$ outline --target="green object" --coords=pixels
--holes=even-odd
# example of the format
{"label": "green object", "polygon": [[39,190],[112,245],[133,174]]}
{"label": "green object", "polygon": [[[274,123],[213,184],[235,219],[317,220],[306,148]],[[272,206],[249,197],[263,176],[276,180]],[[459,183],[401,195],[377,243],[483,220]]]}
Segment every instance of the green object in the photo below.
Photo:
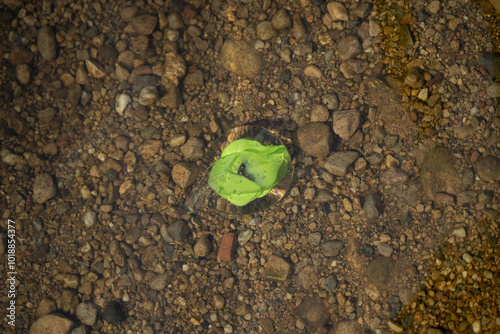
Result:
{"label": "green object", "polygon": [[215,162],[210,172],[208,182],[209,186],[221,196],[236,206],[243,206],[256,199],[264,196],[284,178],[288,171],[288,164],[292,161],[285,145],[265,145],[255,140],[246,138],[242,138],[231,143],[224,149],[219,160]]}

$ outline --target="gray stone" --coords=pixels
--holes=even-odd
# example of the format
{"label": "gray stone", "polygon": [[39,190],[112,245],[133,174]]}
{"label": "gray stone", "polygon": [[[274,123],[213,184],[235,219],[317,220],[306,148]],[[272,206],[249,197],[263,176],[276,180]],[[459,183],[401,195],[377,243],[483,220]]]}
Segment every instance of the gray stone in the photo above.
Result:
{"label": "gray stone", "polygon": [[310,118],[311,122],[325,122],[329,119],[329,114],[328,110],[325,106],[320,104],[317,104],[312,107],[311,114]]}
{"label": "gray stone", "polygon": [[382,212],[383,206],[381,197],[377,194],[369,194],[365,199],[364,205],[363,207],[364,215],[369,219],[371,219],[378,218]]}
{"label": "gray stone", "polygon": [[420,172],[420,180],[423,190],[430,199],[434,200],[436,194],[441,192],[453,195],[458,194],[461,190],[463,185],[459,174],[455,166],[455,160],[452,154],[446,149],[441,147],[437,147],[429,153],[422,164]]}
{"label": "gray stone", "polygon": [[258,38],[265,41],[274,38],[277,34],[276,30],[274,29],[272,24],[271,21],[260,21],[256,26],[256,30],[257,38]]}
{"label": "gray stone", "polygon": [[198,138],[191,138],[181,147],[181,151],[185,157],[185,158],[190,159],[199,159],[203,157],[204,155],[203,146],[204,144],[202,140]]}
{"label": "gray stone", "polygon": [[37,46],[40,53],[43,59],[47,61],[51,61],[55,60],[57,53],[57,43],[55,35],[53,29],[49,26],[44,26],[38,31],[37,42]]}
{"label": "gray stone", "polygon": [[327,4],[327,9],[330,16],[333,21],[348,21],[349,19],[349,15],[347,10],[344,6],[344,5],[338,2],[331,2]]}
{"label": "gray stone", "polygon": [[181,220],[177,220],[166,229],[168,233],[175,241],[179,242],[183,242],[187,240],[188,235],[189,231],[189,227]]}
{"label": "gray stone", "polygon": [[322,236],[320,232],[316,232],[309,234],[308,240],[309,238],[309,244],[314,245],[312,246],[317,246],[320,244]]}
{"label": "gray stone", "polygon": [[478,174],[482,179],[490,181],[496,180],[496,181],[500,180],[500,158],[490,155],[482,158],[478,160],[477,165],[477,170]]}
{"label": "gray stone", "polygon": [[331,275],[324,279],[323,283],[323,287],[329,292],[333,292],[337,286],[338,282],[335,276]]}
{"label": "gray stone", "polygon": [[237,75],[249,77],[251,78],[256,76],[261,73],[264,67],[264,62],[260,53],[245,41],[232,39],[228,39],[224,43],[221,48],[219,55],[219,58],[223,67],[227,70]]}
{"label": "gray stone", "polygon": [[350,139],[357,129],[360,123],[361,116],[359,111],[355,109],[350,109],[348,110],[343,110],[334,112],[333,117],[333,130],[338,136],[344,140]]}
{"label": "gray stone", "polygon": [[73,321],[60,314],[53,313],[43,316],[35,321],[31,326],[29,334],[68,334],[73,325]]}
{"label": "gray stone", "polygon": [[212,244],[209,239],[207,235],[202,235],[198,240],[194,246],[193,249],[196,256],[201,257],[205,257],[209,255],[211,253],[212,249]]}
{"label": "gray stone", "polygon": [[352,334],[363,333],[363,331],[358,322],[354,320],[350,321],[343,321],[339,322],[335,330],[335,334]]}
{"label": "gray stone", "polygon": [[354,35],[349,35],[339,40],[338,45],[338,49],[339,55],[342,60],[350,59],[353,58],[362,53],[362,47],[360,42],[358,38]]}
{"label": "gray stone", "polygon": [[393,263],[392,259],[384,256],[380,256],[375,258],[368,264],[367,271],[367,276],[370,282],[379,288],[383,289],[387,288],[390,282],[391,277],[393,268]]}
{"label": "gray stone", "polygon": [[86,227],[90,227],[94,225],[97,221],[97,213],[94,211],[89,211],[85,213],[84,218],[84,222],[86,226]]}
{"label": "gray stone", "polygon": [[30,81],[31,75],[31,69],[29,65],[25,64],[18,64],[16,68],[16,76],[18,80],[21,84],[27,85]]}
{"label": "gray stone", "polygon": [[56,189],[52,178],[48,173],[44,173],[37,176],[34,181],[33,188],[33,199],[37,202],[41,204],[52,198],[57,194]]}
{"label": "gray stone", "polygon": [[323,157],[329,154],[330,151],[333,144],[333,136],[328,125],[318,122],[313,122],[305,125],[297,130],[297,139],[299,147],[307,154],[312,156],[319,157]]}
{"label": "gray stone", "polygon": [[167,286],[170,281],[170,277],[168,273],[162,273],[164,274],[159,274],[152,278],[148,283],[149,287],[153,290],[158,291],[162,290]]}
{"label": "gray stone", "polygon": [[324,256],[330,257],[337,256],[344,246],[343,242],[339,240],[332,240],[334,241],[330,241],[324,242],[321,246],[321,251]]}
{"label": "gray stone", "polygon": [[76,315],[77,317],[83,324],[91,326],[95,324],[97,315],[97,309],[90,303],[79,303],[76,310]]}
{"label": "gray stone", "polygon": [[292,24],[292,19],[288,11],[282,8],[278,10],[271,20],[271,24],[275,29],[280,30],[289,28]]}
{"label": "gray stone", "polygon": [[309,297],[303,301],[296,310],[296,314],[304,324],[307,330],[312,333],[318,328],[323,326],[329,317],[329,314],[322,300],[318,298],[314,297]]}
{"label": "gray stone", "polygon": [[199,172],[198,168],[196,164],[192,163],[181,162],[175,165],[172,170],[172,178],[174,182],[182,188],[186,188],[192,185],[196,181]]}
{"label": "gray stone", "polygon": [[316,285],[317,285],[318,277],[316,270],[313,265],[308,265],[303,268],[300,271],[296,276],[295,279],[296,283],[302,288],[306,290],[308,290]]}
{"label": "gray stone", "polygon": [[267,279],[280,281],[284,281],[288,279],[291,273],[292,269],[291,264],[286,261],[280,257],[273,255],[271,255],[268,259],[265,267],[264,276]]}
{"label": "gray stone", "polygon": [[243,246],[251,239],[253,235],[253,231],[250,229],[248,229],[238,234],[238,244],[241,246]]}
{"label": "gray stone", "polygon": [[145,14],[146,15],[142,15],[131,18],[130,21],[136,32],[141,35],[151,35],[154,30],[156,26],[158,20],[156,16]]}
{"label": "gray stone", "polygon": [[334,110],[338,109],[339,105],[338,96],[337,98],[336,94],[332,93],[333,94],[328,94],[324,95],[322,99],[322,103],[330,110]]}
{"label": "gray stone", "polygon": [[391,167],[386,171],[382,174],[380,178],[383,183],[390,185],[392,185],[399,182],[406,183],[409,179],[408,175],[404,172],[395,167]]}
{"label": "gray stone", "polygon": [[380,243],[377,247],[380,254],[386,257],[390,257],[391,256],[393,251],[393,247],[388,244],[384,243]]}
{"label": "gray stone", "polygon": [[356,161],[359,156],[358,152],[352,151],[345,152],[336,152],[326,159],[324,167],[327,171],[332,174],[339,176],[344,176],[347,172],[349,167]]}

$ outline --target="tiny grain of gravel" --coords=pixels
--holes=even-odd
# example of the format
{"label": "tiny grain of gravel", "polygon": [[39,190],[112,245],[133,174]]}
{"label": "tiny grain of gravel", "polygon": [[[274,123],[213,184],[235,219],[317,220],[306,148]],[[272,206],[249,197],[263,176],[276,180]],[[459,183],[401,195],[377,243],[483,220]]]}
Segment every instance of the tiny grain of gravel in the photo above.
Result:
{"label": "tiny grain of gravel", "polygon": [[[16,328],[8,326],[4,316],[10,298],[0,293],[2,333],[329,333],[500,333],[500,257],[499,252],[500,156],[498,99],[500,95],[500,4],[499,0],[345,1],[223,0],[87,1],[40,1],[1,0],[0,4],[0,176],[0,264],[6,272],[7,219],[16,220]],[[295,179],[286,198],[263,212],[245,216],[234,216],[209,210],[189,214],[183,204],[206,173],[211,146],[226,130],[246,124],[262,125],[285,137],[295,168]],[[7,291],[7,281],[0,281],[0,291]]]}

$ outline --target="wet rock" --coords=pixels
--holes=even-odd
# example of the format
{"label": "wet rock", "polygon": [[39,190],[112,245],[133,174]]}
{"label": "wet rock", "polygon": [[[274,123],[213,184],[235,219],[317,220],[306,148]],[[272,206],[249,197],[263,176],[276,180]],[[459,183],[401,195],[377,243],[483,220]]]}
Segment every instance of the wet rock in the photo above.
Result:
{"label": "wet rock", "polygon": [[139,144],[138,150],[139,154],[146,160],[153,157],[154,156],[159,152],[160,148],[162,148],[163,144],[161,141],[157,140],[145,140],[140,146]]}
{"label": "wet rock", "polygon": [[312,78],[314,78],[319,79],[323,77],[323,73],[319,67],[312,65],[308,66],[307,66],[304,71],[305,76]]}
{"label": "wet rock", "polygon": [[175,109],[179,107],[182,103],[182,99],[180,91],[178,87],[174,86],[170,86],[169,88],[168,86],[166,93],[162,98],[160,101],[160,104],[171,109]]}
{"label": "wet rock", "polygon": [[453,155],[446,149],[441,147],[437,147],[429,153],[422,164],[420,172],[420,180],[423,190],[430,199],[434,200],[436,194],[442,192],[454,195],[458,194],[462,188],[462,184],[460,176],[455,166],[455,161]]}
{"label": "wet rock", "polygon": [[9,54],[9,62],[10,62],[12,66],[17,66],[21,64],[27,64],[32,62],[34,56],[32,52],[28,49],[22,46],[19,46],[14,48],[13,49]]}
{"label": "wet rock", "polygon": [[264,41],[269,40],[275,37],[277,34],[276,30],[273,27],[271,21],[260,21],[256,26],[256,30],[257,38],[262,40]]}
{"label": "wet rock", "polygon": [[227,233],[222,237],[219,248],[218,253],[218,258],[223,261],[230,262],[234,259],[235,254],[237,245],[237,239],[236,234],[231,232],[232,233]]}
{"label": "wet rock", "polygon": [[334,133],[344,140],[350,139],[357,129],[360,123],[361,116],[359,110],[354,109],[347,110],[337,111],[333,113],[333,129]]}
{"label": "wet rock", "polygon": [[393,247],[386,243],[380,243],[377,247],[379,253],[384,256],[386,257],[390,257],[391,256],[393,251]]}
{"label": "wet rock", "polygon": [[500,158],[490,155],[482,158],[478,160],[477,165],[477,172],[480,177],[485,180],[491,181],[496,180],[496,181],[500,180]]}
{"label": "wet rock", "polygon": [[348,151],[344,152],[336,152],[326,159],[324,167],[327,171],[332,174],[339,176],[344,176],[347,172],[350,166],[356,161],[359,156],[358,152],[352,151]]}
{"label": "wet rock", "polygon": [[335,330],[335,334],[346,334],[363,333],[363,331],[358,322],[354,321],[343,321],[339,322]]}
{"label": "wet rock", "polygon": [[29,65],[25,64],[21,64],[16,66],[16,76],[18,80],[21,84],[26,85],[30,82],[31,74],[31,70]]}
{"label": "wet rock", "polygon": [[47,298],[43,298],[40,302],[36,310],[36,317],[40,317],[44,316],[53,312],[57,309],[57,306],[55,302],[51,299]]}
{"label": "wet rock", "polygon": [[338,97],[334,94],[325,94],[322,99],[322,103],[330,110],[334,110],[338,109],[339,105]]}
{"label": "wet rock", "polygon": [[321,251],[324,256],[330,257],[337,256],[341,250],[344,246],[343,242],[339,240],[333,240],[335,241],[330,241],[324,242],[321,246]]}
{"label": "wet rock", "polygon": [[311,119],[310,117],[311,122],[325,122],[329,119],[329,114],[328,110],[325,106],[320,104],[315,104],[317,105],[314,105],[311,111]]}
{"label": "wet rock", "polygon": [[31,326],[29,333],[32,334],[68,334],[73,325],[73,321],[69,319],[62,315],[53,313],[43,316],[35,321]]}
{"label": "wet rock", "polygon": [[170,275],[167,273],[162,273],[164,274],[159,274],[153,277],[148,283],[148,285],[152,290],[159,291],[163,290],[169,283],[171,279],[170,280]]}
{"label": "wet rock", "polygon": [[204,83],[203,72],[199,70],[197,71],[196,71],[187,75],[186,76],[184,80],[184,86],[199,86],[199,87],[203,86]]}
{"label": "wet rock", "polygon": [[68,88],[66,99],[67,102],[72,106],[77,106],[79,102],[82,95],[83,90],[81,86],[78,84],[73,84],[72,86]]}
{"label": "wet rock", "polygon": [[291,273],[292,269],[291,264],[282,258],[274,255],[271,255],[268,259],[265,267],[264,276],[267,279],[280,281],[284,281],[288,279]]}
{"label": "wet rock", "polygon": [[246,41],[232,39],[228,39],[223,44],[220,51],[219,58],[223,67],[227,70],[235,74],[252,78],[260,74],[264,67],[264,62],[260,54],[251,46]]}
{"label": "wet rock", "polygon": [[186,71],[186,64],[184,58],[176,52],[174,51],[166,54],[165,57],[165,65],[164,72],[162,78],[162,84],[167,88],[171,86],[178,86],[180,79],[185,75]]}
{"label": "wet rock", "polygon": [[289,28],[292,24],[292,19],[288,11],[282,8],[278,10],[271,20],[271,23],[274,28],[278,30],[281,30]]}
{"label": "wet rock", "polygon": [[33,188],[33,198],[36,202],[41,204],[52,198],[57,194],[56,189],[52,178],[48,173],[44,173],[37,176],[34,181]]}
{"label": "wet rock", "polygon": [[360,42],[356,36],[354,35],[349,35],[339,40],[338,45],[338,49],[339,55],[342,60],[345,60],[353,58],[362,53],[362,47]]}
{"label": "wet rock", "polygon": [[181,147],[181,151],[186,159],[199,159],[203,157],[204,153],[203,148],[204,144],[202,140],[198,138],[191,138]]}
{"label": "wet rock", "polygon": [[37,46],[40,53],[43,59],[47,61],[52,61],[56,59],[57,53],[57,43],[54,31],[50,26],[44,26],[38,31],[37,42]]}
{"label": "wet rock", "polygon": [[156,86],[149,86],[142,89],[141,89],[138,102],[142,105],[147,106],[149,106],[155,103],[158,99],[159,98],[158,93]]}
{"label": "wet rock", "polygon": [[404,81],[405,84],[412,88],[420,88],[423,86],[424,82],[424,78],[422,74],[415,68],[411,68],[407,74]]}
{"label": "wet rock", "polygon": [[313,332],[320,327],[324,325],[329,317],[329,313],[328,313],[322,300],[314,297],[311,297],[304,300],[297,308],[296,313],[303,323],[309,332]]}
{"label": "wet rock", "polygon": [[383,207],[382,200],[379,194],[369,194],[365,199],[364,205],[363,207],[363,211],[365,215],[368,219],[372,219],[377,218],[381,215]]}
{"label": "wet rock", "polygon": [[167,231],[168,235],[175,241],[180,243],[184,243],[187,240],[189,232],[189,228],[185,222],[181,220],[177,220],[169,226],[168,225]]}
{"label": "wet rock", "polygon": [[89,211],[85,213],[84,218],[84,223],[86,227],[90,227],[94,225],[97,221],[97,213],[94,211]]}
{"label": "wet rock", "polygon": [[296,276],[295,279],[296,283],[302,288],[306,290],[308,290],[316,285],[317,285],[318,277],[316,270],[313,265],[308,265],[303,268],[300,271]]}
{"label": "wet rock", "polygon": [[332,275],[333,276],[328,276],[328,277],[324,279],[323,283],[322,283],[324,288],[329,292],[333,292],[337,286],[338,282],[336,277]]}
{"label": "wet rock", "polygon": [[91,326],[95,324],[97,315],[97,311],[95,307],[90,303],[79,303],[76,310],[76,315],[77,317],[83,324]]}
{"label": "wet rock", "polygon": [[125,94],[120,94],[116,101],[115,108],[116,108],[116,112],[121,116],[123,116],[124,112],[128,106],[132,101],[129,95]]}
{"label": "wet rock", "polygon": [[175,165],[172,170],[172,180],[182,188],[186,188],[192,185],[196,180],[198,176],[198,169],[196,164],[183,162]]}
{"label": "wet rock", "polygon": [[201,257],[205,257],[207,256],[211,253],[212,249],[212,244],[209,239],[207,235],[202,235],[198,240],[194,246],[194,252],[196,256]]}
{"label": "wet rock", "polygon": [[134,28],[137,33],[141,35],[151,35],[154,30],[156,26],[157,22],[157,17],[152,15],[147,14],[145,15],[137,16],[130,19],[130,22]]}
{"label": "wet rock", "polygon": [[333,144],[333,136],[328,125],[318,122],[312,122],[298,129],[296,134],[299,147],[307,154],[313,156],[318,157],[322,157],[328,155],[330,151]]}
{"label": "wet rock", "polygon": [[86,64],[87,70],[91,76],[95,77],[96,78],[101,78],[105,77],[107,73],[102,65],[94,59],[90,58],[86,60]]}
{"label": "wet rock", "polygon": [[383,183],[390,185],[392,185],[399,182],[406,183],[409,179],[408,175],[404,172],[395,167],[391,167],[386,171],[382,174],[380,178]]}
{"label": "wet rock", "polygon": [[253,231],[249,229],[248,230],[242,231],[242,232],[238,234],[238,243],[240,246],[244,246],[252,237],[253,235]]}
{"label": "wet rock", "polygon": [[126,319],[126,316],[122,308],[121,304],[120,304],[116,302],[112,301],[104,308],[102,316],[105,321],[112,324],[118,324]]}
{"label": "wet rock", "polygon": [[374,284],[377,288],[383,289],[387,288],[390,282],[391,277],[393,268],[393,261],[389,257],[380,256],[375,258],[368,264],[367,271],[367,276],[370,282]]}
{"label": "wet rock", "polygon": [[347,10],[344,6],[344,5],[338,2],[331,2],[327,4],[327,9],[330,16],[333,21],[348,21],[349,19],[349,15]]}
{"label": "wet rock", "polygon": [[271,334],[275,333],[274,325],[274,321],[272,319],[268,318],[264,318],[259,321],[259,324],[262,328],[266,334]]}

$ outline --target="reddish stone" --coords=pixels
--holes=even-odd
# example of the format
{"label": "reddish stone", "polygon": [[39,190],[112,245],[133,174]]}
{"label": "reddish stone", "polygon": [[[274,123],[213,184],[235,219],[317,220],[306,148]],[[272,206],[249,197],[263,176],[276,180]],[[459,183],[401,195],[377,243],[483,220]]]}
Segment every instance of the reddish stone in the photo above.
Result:
{"label": "reddish stone", "polygon": [[218,252],[218,256],[219,260],[230,262],[234,259],[237,243],[237,239],[235,233],[226,233],[222,238]]}
{"label": "reddish stone", "polygon": [[436,204],[452,204],[454,201],[454,197],[448,194],[444,193],[437,193],[435,196],[435,200]]}

